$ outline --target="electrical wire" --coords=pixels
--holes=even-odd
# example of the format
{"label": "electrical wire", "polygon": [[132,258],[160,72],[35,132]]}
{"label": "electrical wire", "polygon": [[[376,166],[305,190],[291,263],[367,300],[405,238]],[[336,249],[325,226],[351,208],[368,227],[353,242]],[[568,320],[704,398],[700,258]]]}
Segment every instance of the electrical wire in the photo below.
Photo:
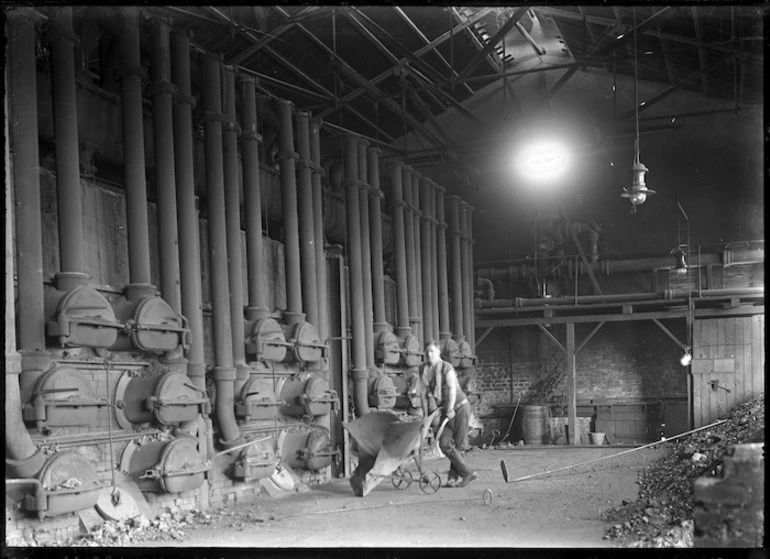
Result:
{"label": "electrical wire", "polygon": [[639,108],[638,85],[638,57],[637,38],[638,32],[636,28],[636,7],[633,7],[634,45],[634,68],[635,90],[635,123],[636,127],[635,150],[635,165],[640,163],[639,157],[640,155],[639,140]]}

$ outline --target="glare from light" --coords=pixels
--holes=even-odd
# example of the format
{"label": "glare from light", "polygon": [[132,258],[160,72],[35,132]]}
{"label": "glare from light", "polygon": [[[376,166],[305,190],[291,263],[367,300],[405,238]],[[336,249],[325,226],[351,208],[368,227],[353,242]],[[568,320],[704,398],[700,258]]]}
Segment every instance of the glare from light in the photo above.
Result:
{"label": "glare from light", "polygon": [[518,156],[518,167],[522,174],[529,178],[540,181],[555,179],[563,175],[569,167],[571,160],[570,153],[563,144],[553,141],[541,141],[524,148]]}
{"label": "glare from light", "polygon": [[692,362],[692,356],[690,352],[690,348],[685,346],[684,351],[684,352],[680,359],[680,361],[681,365],[686,367],[687,366]]}

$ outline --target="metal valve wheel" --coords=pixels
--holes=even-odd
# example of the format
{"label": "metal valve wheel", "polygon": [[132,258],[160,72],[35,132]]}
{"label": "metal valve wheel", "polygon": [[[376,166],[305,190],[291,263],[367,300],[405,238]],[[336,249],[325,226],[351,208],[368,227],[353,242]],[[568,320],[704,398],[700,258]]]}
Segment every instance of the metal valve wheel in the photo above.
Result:
{"label": "metal valve wheel", "polygon": [[427,494],[432,494],[437,492],[441,486],[441,482],[439,474],[433,471],[422,473],[419,479],[419,486],[422,491]]}
{"label": "metal valve wheel", "polygon": [[413,481],[413,477],[410,471],[399,467],[391,475],[391,482],[395,488],[401,490],[405,490],[411,485]]}

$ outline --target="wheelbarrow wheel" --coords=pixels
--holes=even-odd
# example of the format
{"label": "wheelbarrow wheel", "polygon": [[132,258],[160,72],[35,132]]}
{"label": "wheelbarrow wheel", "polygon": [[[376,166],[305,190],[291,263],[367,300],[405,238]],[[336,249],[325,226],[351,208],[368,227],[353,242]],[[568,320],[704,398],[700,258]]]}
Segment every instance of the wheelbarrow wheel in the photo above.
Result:
{"label": "wheelbarrow wheel", "polygon": [[413,477],[410,471],[404,469],[400,467],[391,474],[391,481],[394,487],[399,490],[405,490],[411,485],[413,481]]}
{"label": "wheelbarrow wheel", "polygon": [[419,486],[422,491],[426,494],[432,494],[437,492],[441,486],[441,482],[439,474],[433,471],[429,471],[422,474],[419,479]]}

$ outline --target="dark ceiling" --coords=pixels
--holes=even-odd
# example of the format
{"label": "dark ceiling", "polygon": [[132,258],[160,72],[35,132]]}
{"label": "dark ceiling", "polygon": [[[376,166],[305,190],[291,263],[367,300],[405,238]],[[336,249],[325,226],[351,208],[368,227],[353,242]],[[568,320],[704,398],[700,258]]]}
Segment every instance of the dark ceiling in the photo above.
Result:
{"label": "dark ceiling", "polygon": [[[183,6],[145,7],[148,15],[166,14],[175,27],[190,29],[194,46],[202,51],[222,54],[223,61],[259,78],[259,88],[266,94],[292,100],[297,108],[323,118],[325,134],[351,130],[380,143],[385,150],[398,151],[398,139],[408,132],[418,135],[422,144],[434,150],[438,161],[457,160],[455,148],[463,141],[448,132],[437,117],[452,108],[473,131],[490,125],[467,107],[469,99],[494,82],[503,83],[520,114],[538,112],[579,72],[589,70],[616,76],[623,75],[661,84],[660,94],[640,102],[640,114],[680,88],[744,107],[763,104],[763,12],[762,5],[614,6],[435,7],[421,6]],[[550,86],[544,79],[537,106],[518,106],[515,76],[555,71]],[[633,116],[633,112],[614,115],[620,121]]]}

